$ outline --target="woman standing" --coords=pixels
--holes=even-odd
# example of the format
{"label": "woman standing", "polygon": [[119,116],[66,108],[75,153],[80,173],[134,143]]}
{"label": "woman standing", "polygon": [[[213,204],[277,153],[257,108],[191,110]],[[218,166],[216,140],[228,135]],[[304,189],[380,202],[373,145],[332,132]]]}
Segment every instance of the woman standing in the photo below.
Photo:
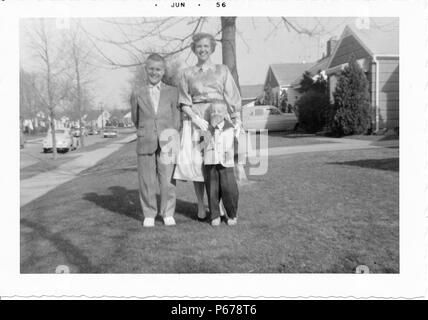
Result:
{"label": "woman standing", "polygon": [[[224,102],[227,106],[229,116],[233,123],[236,127],[241,125],[240,115],[241,105],[241,99],[239,91],[227,66],[219,64],[213,64],[211,60],[211,55],[215,51],[216,43],[215,39],[211,34],[205,33],[198,33],[193,36],[192,41],[191,48],[198,60],[197,64],[184,70],[181,77],[179,88],[179,103],[184,114],[183,130],[190,126],[191,137],[192,141],[200,142],[203,132],[208,129],[209,111],[209,106],[214,102]],[[174,176],[175,179],[193,181],[198,203],[198,218],[203,219],[206,217],[204,202],[204,177],[202,169],[202,151],[199,144],[193,146],[191,169],[183,168],[178,162]],[[212,221],[212,224],[217,225],[219,221]]]}

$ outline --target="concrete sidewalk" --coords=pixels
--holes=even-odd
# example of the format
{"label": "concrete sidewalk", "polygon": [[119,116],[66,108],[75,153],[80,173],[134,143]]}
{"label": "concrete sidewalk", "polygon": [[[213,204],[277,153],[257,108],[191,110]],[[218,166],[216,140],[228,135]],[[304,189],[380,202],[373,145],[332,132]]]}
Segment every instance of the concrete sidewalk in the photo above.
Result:
{"label": "concrete sidewalk", "polygon": [[20,181],[20,205],[21,207],[45,194],[58,186],[75,178],[79,173],[88,168],[93,166],[100,161],[116,151],[125,144],[136,139],[136,134],[131,134],[125,138],[98,149],[88,152],[83,153],[76,159],[68,162],[51,171],[39,174],[31,178]]}
{"label": "concrete sidewalk", "polygon": [[249,150],[250,158],[255,157],[260,157],[260,153],[263,156],[277,156],[301,153],[319,152],[338,151],[354,150],[363,149],[372,149],[383,148],[383,146],[379,146],[373,145],[374,141],[368,140],[364,140],[345,138],[316,137],[312,139],[322,142],[318,144],[297,145],[291,146],[273,147],[266,149],[253,150]]}
{"label": "concrete sidewalk", "polygon": [[[383,148],[382,146],[378,146],[372,145],[373,141],[342,138],[338,139],[339,138],[318,137],[320,138],[314,138],[319,141],[323,141],[326,143],[298,146],[280,147],[268,148],[268,156],[276,156],[293,154],[300,153],[318,152],[339,151],[351,150],[366,149],[374,149]],[[266,152],[265,150],[261,150],[261,152]]]}

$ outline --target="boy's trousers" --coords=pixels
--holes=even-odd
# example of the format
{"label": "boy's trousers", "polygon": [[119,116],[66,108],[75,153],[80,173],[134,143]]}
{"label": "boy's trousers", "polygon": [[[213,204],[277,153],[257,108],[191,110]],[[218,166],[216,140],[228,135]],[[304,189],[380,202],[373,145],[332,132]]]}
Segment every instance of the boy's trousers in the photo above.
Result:
{"label": "boy's trousers", "polygon": [[157,185],[159,182],[160,196],[160,214],[164,217],[171,217],[174,215],[176,204],[176,182],[172,177],[174,168],[174,164],[166,164],[161,161],[161,149],[159,146],[155,153],[151,154],[138,154],[138,165],[139,187],[140,200],[144,217],[147,218],[155,218],[157,214],[157,196],[156,198]]}
{"label": "boy's trousers", "polygon": [[204,181],[207,192],[210,212],[212,221],[220,216],[220,210],[219,205],[220,199],[222,199],[228,218],[235,218],[237,214],[239,194],[238,188],[234,173],[234,167],[225,167],[219,163],[215,165],[204,165]]}

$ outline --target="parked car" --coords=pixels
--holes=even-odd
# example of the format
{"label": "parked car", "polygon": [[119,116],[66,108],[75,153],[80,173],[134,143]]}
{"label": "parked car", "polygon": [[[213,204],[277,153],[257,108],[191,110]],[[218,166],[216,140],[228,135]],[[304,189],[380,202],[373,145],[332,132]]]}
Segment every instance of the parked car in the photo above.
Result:
{"label": "parked car", "polygon": [[[77,147],[75,140],[70,129],[65,128],[65,129],[55,129],[56,144],[56,148],[58,152],[66,152],[70,150],[75,150]],[[47,153],[52,151],[53,147],[53,142],[52,133],[50,129],[42,143],[43,152]]]}
{"label": "parked car", "polygon": [[244,109],[243,116],[243,126],[245,130],[252,129],[260,130],[262,129],[266,129],[270,131],[280,131],[293,130],[298,122],[297,116],[293,113],[284,113],[280,111],[277,107],[269,105],[262,105],[258,106],[250,107]]}
{"label": "parked car", "polygon": [[[72,135],[75,137],[80,137],[80,128],[73,128],[72,131]],[[82,132],[83,136],[87,136],[88,134],[88,130],[87,132],[86,128],[82,128]]]}
{"label": "parked car", "polygon": [[113,127],[106,127],[105,129],[104,127],[103,133],[103,137],[106,138],[112,138],[117,137],[117,130]]}
{"label": "parked car", "polygon": [[93,128],[90,128],[88,131],[88,135],[97,135],[99,133],[97,129]]}

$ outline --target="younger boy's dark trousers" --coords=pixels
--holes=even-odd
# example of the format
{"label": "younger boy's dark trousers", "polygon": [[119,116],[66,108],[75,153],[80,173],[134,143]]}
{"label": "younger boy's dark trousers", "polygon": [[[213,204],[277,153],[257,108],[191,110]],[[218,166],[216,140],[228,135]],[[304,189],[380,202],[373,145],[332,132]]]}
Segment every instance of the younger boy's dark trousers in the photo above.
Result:
{"label": "younger boy's dark trousers", "polygon": [[235,218],[237,214],[239,193],[233,167],[225,167],[219,163],[215,165],[204,165],[204,181],[207,192],[210,212],[212,221],[220,216],[219,200],[222,199],[228,218]]}

